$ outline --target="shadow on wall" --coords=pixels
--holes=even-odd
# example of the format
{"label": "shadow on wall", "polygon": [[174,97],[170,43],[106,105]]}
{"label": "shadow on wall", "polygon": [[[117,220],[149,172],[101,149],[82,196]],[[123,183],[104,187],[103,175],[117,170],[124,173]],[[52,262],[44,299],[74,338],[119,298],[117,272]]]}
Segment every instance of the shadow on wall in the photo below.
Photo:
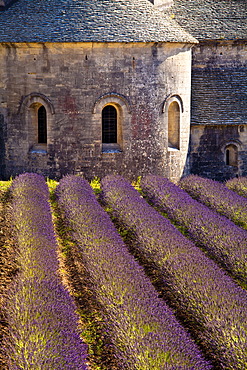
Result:
{"label": "shadow on wall", "polygon": [[5,130],[4,117],[1,113],[0,115],[0,180],[4,180],[5,168],[5,139],[4,141],[5,135]]}
{"label": "shadow on wall", "polygon": [[[193,147],[193,140],[191,139],[190,141],[187,159],[183,174],[183,177],[189,174],[194,174],[222,182],[235,177],[247,175],[247,168],[243,167],[245,162],[243,156],[245,156],[245,152],[238,150],[234,163],[229,162],[229,148],[233,143],[240,144],[239,147],[241,146],[239,131],[238,126],[225,126],[205,126],[198,145],[197,147]],[[193,137],[193,126],[190,133]]]}
{"label": "shadow on wall", "polygon": [[0,1],[0,11],[3,11],[8,9],[13,3],[17,1],[18,0],[4,0]]}

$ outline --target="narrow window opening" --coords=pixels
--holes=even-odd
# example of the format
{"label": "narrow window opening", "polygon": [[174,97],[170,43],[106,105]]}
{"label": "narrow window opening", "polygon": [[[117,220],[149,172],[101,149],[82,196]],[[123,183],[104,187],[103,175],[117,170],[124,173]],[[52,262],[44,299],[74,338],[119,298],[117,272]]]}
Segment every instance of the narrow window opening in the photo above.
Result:
{"label": "narrow window opening", "polygon": [[115,107],[111,105],[108,105],[103,108],[102,113],[102,143],[117,143],[117,111]]}
{"label": "narrow window opening", "polygon": [[180,109],[179,104],[175,101],[170,104],[170,105],[168,109],[168,145],[170,148],[179,149],[180,133]]}
{"label": "narrow window opening", "polygon": [[236,145],[232,144],[231,144],[227,146],[225,150],[225,159],[226,165],[231,166],[238,166],[238,150]]}
{"label": "narrow window opening", "polygon": [[44,106],[41,106],[38,110],[38,143],[47,143],[47,117],[46,110]]}
{"label": "narrow window opening", "polygon": [[230,153],[229,149],[226,149],[226,165],[230,165]]}

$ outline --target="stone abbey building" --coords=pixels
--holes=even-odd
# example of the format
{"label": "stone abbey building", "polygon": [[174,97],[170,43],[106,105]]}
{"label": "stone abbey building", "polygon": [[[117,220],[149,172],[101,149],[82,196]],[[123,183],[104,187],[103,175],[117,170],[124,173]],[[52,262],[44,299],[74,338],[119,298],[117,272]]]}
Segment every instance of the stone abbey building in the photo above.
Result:
{"label": "stone abbey building", "polygon": [[222,180],[237,176],[247,176],[247,0],[15,0],[0,0],[0,178],[5,179],[23,172],[37,172],[53,178],[59,178],[67,173],[84,174],[87,178],[100,177],[110,173],[119,173],[131,179],[146,173],[160,174],[176,181],[182,176],[191,173]]}

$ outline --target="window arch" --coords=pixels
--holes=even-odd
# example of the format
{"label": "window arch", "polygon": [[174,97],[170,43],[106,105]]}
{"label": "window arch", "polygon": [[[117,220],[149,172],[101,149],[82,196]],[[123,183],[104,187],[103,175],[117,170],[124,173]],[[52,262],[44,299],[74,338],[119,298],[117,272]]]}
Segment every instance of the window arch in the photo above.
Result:
{"label": "window arch", "polygon": [[238,147],[234,144],[228,144],[225,148],[225,161],[226,165],[231,166],[238,166]]}
{"label": "window arch", "polygon": [[95,127],[99,128],[97,131],[97,139],[101,144],[101,153],[118,153],[127,150],[130,144],[130,133],[131,111],[131,107],[129,102],[127,98],[120,94],[114,92],[105,94],[99,97],[95,103],[93,109],[92,122]]}
{"label": "window arch", "polygon": [[42,94],[37,92],[33,92],[28,95],[23,97],[18,111],[23,118],[26,124],[27,136],[27,143],[29,152],[42,153],[47,153],[48,144],[50,143],[51,133],[51,129],[54,124],[55,112],[54,107],[52,103],[49,98]]}
{"label": "window arch", "polygon": [[29,150],[32,152],[42,152],[47,151],[48,136],[48,119],[49,115],[47,111],[47,107],[41,102],[36,101],[30,105],[28,111],[29,111],[28,128]]}
{"label": "window arch", "polygon": [[41,144],[47,144],[47,115],[45,107],[42,104],[38,109],[38,123],[37,127],[38,131],[38,143]]}
{"label": "window arch", "polygon": [[177,101],[174,101],[169,104],[168,111],[168,147],[170,148],[179,149],[180,145],[179,146],[180,140],[180,107]]}
{"label": "window arch", "polygon": [[117,143],[118,133],[117,127],[118,125],[118,113],[116,108],[112,105],[107,105],[103,108],[102,113],[102,143],[104,144]]}

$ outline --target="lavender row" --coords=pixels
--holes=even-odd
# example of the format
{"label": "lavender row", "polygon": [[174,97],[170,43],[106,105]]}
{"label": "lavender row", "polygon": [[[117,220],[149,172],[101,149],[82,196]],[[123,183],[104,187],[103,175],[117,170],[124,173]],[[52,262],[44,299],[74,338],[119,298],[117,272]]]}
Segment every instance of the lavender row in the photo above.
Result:
{"label": "lavender row", "polygon": [[243,369],[247,361],[246,346],[247,335],[246,330],[247,315],[246,311],[247,297],[246,292],[234,283],[230,277],[211,260],[198,248],[178,231],[173,225],[146,202],[132,186],[119,176],[108,176],[101,181],[104,199],[113,210],[115,215],[124,226],[134,234],[136,241],[136,247],[139,251],[161,275],[163,283],[167,290],[167,295],[180,314],[184,316],[186,323],[193,329],[198,340],[220,369]]}
{"label": "lavender row", "polygon": [[247,198],[247,177],[242,177],[238,178],[234,178],[227,181],[226,184],[227,188],[233,191],[234,191],[239,194],[239,195],[244,197]]}
{"label": "lavender row", "polygon": [[0,245],[0,370],[8,370],[6,362],[6,354],[2,345],[3,335],[7,336],[6,326],[6,322],[4,314],[5,300],[8,293],[8,289],[11,281],[14,277],[16,269],[13,246],[11,235],[11,230],[9,226],[9,215],[10,197],[8,196],[9,192],[8,190],[11,183],[10,181],[0,181]]}
{"label": "lavender row", "polygon": [[118,358],[122,361],[124,369],[156,370],[161,369],[207,369],[212,368],[203,358],[190,336],[176,320],[170,308],[159,298],[158,294],[140,266],[129,252],[115,228],[109,216],[98,203],[88,182],[81,178],[73,176],[67,176],[60,181],[57,191],[59,208],[64,212],[65,220],[73,231],[73,238],[77,241],[73,248],[76,248],[77,264],[83,264],[97,300],[103,308],[106,331],[111,338]]}
{"label": "lavender row", "polygon": [[43,177],[35,174],[23,174],[15,179],[11,188],[13,196],[13,207],[12,212],[17,248],[17,261],[19,268],[19,272],[11,289],[7,307],[7,317],[10,330],[10,341],[5,344],[8,355],[9,366],[11,370],[19,369],[66,370],[87,370],[87,347],[81,340],[78,329],[78,318],[75,305],[68,291],[62,283],[58,272],[59,266],[57,255],[57,245],[52,220],[50,206],[48,201],[49,195],[48,188]]}
{"label": "lavender row", "polygon": [[187,177],[180,180],[179,186],[189,193],[192,197],[203,203],[215,211],[225,216],[230,219],[235,223],[243,228],[247,229],[247,199],[239,195],[233,191],[229,189],[222,183],[213,180],[200,177],[196,175],[191,175]]}
{"label": "lavender row", "polygon": [[189,194],[168,180],[162,177],[149,175],[142,178],[141,183],[142,189],[149,199],[162,211],[166,212],[168,216],[186,228],[193,240],[208,251],[210,255],[220,263],[238,279],[242,282],[247,282],[247,238],[246,231],[236,225],[228,219],[213,211],[206,206],[192,198]]}

